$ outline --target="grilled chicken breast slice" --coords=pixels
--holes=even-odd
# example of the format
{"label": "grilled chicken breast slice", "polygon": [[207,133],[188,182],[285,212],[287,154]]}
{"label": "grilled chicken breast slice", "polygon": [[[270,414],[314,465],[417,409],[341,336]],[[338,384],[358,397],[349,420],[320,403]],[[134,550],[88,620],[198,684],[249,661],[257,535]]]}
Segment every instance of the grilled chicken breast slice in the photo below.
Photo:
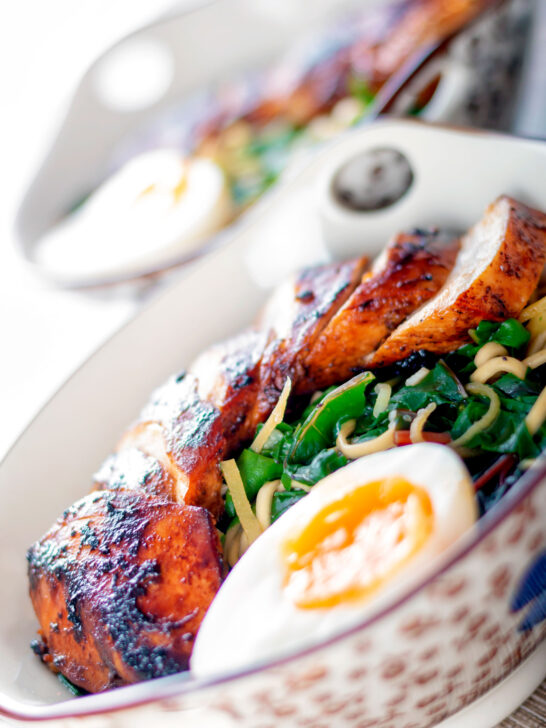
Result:
{"label": "grilled chicken breast slice", "polygon": [[307,393],[313,385],[308,379],[305,360],[326,327],[356,288],[368,263],[368,258],[364,258],[305,269],[277,289],[267,304],[258,321],[258,327],[267,332],[269,340],[260,365],[260,387],[256,406],[255,423],[263,421],[277,401],[287,377],[292,379],[294,394]]}
{"label": "grilled chicken breast slice", "polygon": [[[318,61],[297,49],[296,55],[291,54],[262,79],[263,94],[252,103],[233,109],[233,99],[228,95],[226,102],[218,101],[213,117],[208,113],[194,128],[195,138],[205,153],[211,148],[211,141],[220,136],[225,129],[241,120],[260,126],[281,118],[297,126],[307,124],[321,114],[328,114],[339,100],[346,97],[351,76],[360,80],[374,94],[423,47],[443,40],[483,12],[493,0],[401,0],[395,3],[381,3],[372,10],[350,19],[357,26],[358,38],[352,35],[332,53],[327,53]],[[279,77],[283,82],[279,91]]]}
{"label": "grilled chicken breast slice", "polygon": [[90,494],[70,507],[44,537],[30,548],[28,555],[31,598],[41,626],[41,641],[34,646],[46,664],[68,677],[75,685],[93,692],[140,680],[178,672],[186,668],[197,630],[222,580],[219,539],[210,514],[204,509],[180,505],[139,493],[117,493],[100,491]]}
{"label": "grilled chicken breast slice", "polygon": [[409,315],[438,292],[446,280],[455,263],[460,241],[456,235],[435,230],[417,230],[395,236],[369,272],[364,274],[360,284],[323,330],[304,362],[311,389],[320,389],[348,379],[364,367],[365,357],[377,348],[386,337]]}
{"label": "grilled chicken breast slice", "polygon": [[378,22],[351,48],[351,67],[364,77],[372,90],[376,91],[407,63],[417,52],[431,44],[440,42],[476,18],[492,4],[491,0],[423,0],[401,0],[400,2],[379,11],[378,18],[382,17],[383,22]]}
{"label": "grilled chicken breast slice", "polygon": [[151,401],[143,411],[139,421],[132,426],[122,438],[115,453],[103,465],[95,477],[95,488],[110,490],[135,490],[161,495],[177,503],[204,507],[217,518],[222,509],[221,480],[217,465],[226,449],[222,413],[215,405],[199,397],[197,378],[185,373],[168,381],[165,385],[154,392]]}
{"label": "grilled chicken breast slice", "polygon": [[223,414],[226,452],[230,452],[244,441],[252,437],[258,423],[255,418],[255,404],[261,385],[260,375],[264,354],[270,335],[269,330],[249,329],[241,334],[208,349],[194,361],[190,368],[190,373],[195,376],[198,382],[198,392],[201,399],[213,403]]}
{"label": "grilled chicken breast slice", "polygon": [[468,341],[468,330],[475,327],[484,319],[498,321],[518,316],[537,286],[546,258],[546,215],[506,196],[501,196],[488,207],[484,216],[462,239],[461,249],[454,267],[440,292],[399,326],[374,353],[370,354],[366,361],[367,367],[380,367],[404,358],[414,351],[425,350],[440,354],[451,351]]}

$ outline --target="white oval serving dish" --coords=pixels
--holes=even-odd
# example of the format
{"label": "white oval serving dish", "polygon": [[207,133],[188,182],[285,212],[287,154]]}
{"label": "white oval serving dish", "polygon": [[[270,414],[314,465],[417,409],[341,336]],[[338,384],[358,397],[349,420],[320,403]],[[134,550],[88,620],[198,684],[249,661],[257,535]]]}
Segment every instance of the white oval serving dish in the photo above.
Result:
{"label": "white oval serving dish", "polygon": [[[391,146],[406,154],[416,177],[408,193],[390,209],[359,215],[361,241],[385,241],[398,229],[436,224],[463,229],[473,224],[496,195],[506,193],[546,210],[546,144],[479,132],[468,132],[410,122],[385,121],[351,133],[318,155],[300,174],[282,185],[240,222],[220,249],[186,269],[176,284],[164,292],[89,359],[40,412],[0,465],[0,577],[4,598],[0,602],[0,714],[24,720],[87,718],[89,725],[134,726],[144,721],[155,726],[194,726],[192,709],[199,708],[200,725],[233,725],[263,728],[282,726],[355,726],[361,728],[424,728],[464,707],[494,686],[534,650],[546,633],[545,622],[525,632],[519,631],[524,614],[510,611],[510,603],[528,569],[546,545],[546,475],[543,467],[529,472],[456,548],[445,555],[437,569],[418,586],[351,631],[307,651],[248,672],[197,683],[183,674],[74,700],[28,648],[37,626],[27,592],[25,552],[65,507],[89,490],[90,477],[157,384],[189,363],[203,347],[230,335],[252,320],[267,295],[268,288],[292,269],[328,257],[318,213],[318,189],[343,160],[363,150]],[[342,219],[337,229],[341,240],[347,232]],[[331,251],[334,231],[329,225]]]}

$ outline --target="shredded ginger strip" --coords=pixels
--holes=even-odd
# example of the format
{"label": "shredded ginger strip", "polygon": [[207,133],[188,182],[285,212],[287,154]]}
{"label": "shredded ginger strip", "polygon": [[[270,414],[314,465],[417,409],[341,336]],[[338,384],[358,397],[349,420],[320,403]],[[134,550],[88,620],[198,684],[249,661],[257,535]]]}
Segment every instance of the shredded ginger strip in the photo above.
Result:
{"label": "shredded ginger strip", "polygon": [[451,447],[457,447],[465,444],[471,440],[475,435],[489,427],[496,419],[500,411],[500,400],[496,392],[489,386],[484,383],[471,383],[466,386],[467,391],[471,394],[485,396],[490,400],[488,411],[478,420],[471,425],[462,435],[451,443]]}
{"label": "shredded ginger strip", "polygon": [[221,463],[222,472],[229,491],[232,497],[235,510],[241,524],[242,528],[248,539],[250,544],[254,541],[262,534],[262,528],[250,505],[239,470],[234,459],[230,459]]}
{"label": "shredded ginger strip", "polygon": [[291,381],[288,377],[279,398],[273,410],[249,448],[255,452],[260,453],[276,426],[282,422],[284,418],[287,403],[291,388]]}
{"label": "shredded ginger strip", "polygon": [[377,418],[379,414],[386,410],[391,396],[392,388],[390,384],[386,383],[378,383],[375,387],[374,391],[377,395],[376,401],[373,410],[373,417]]}

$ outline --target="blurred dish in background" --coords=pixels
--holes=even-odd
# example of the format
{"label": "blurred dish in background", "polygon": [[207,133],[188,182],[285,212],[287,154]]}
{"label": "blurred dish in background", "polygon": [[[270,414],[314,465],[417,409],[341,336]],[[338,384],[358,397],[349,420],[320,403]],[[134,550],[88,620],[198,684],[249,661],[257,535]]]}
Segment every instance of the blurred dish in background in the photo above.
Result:
{"label": "blurred dish in background", "polygon": [[232,216],[233,206],[223,171],[214,161],[198,157],[185,159],[175,150],[163,149],[141,154],[125,165],[92,194],[89,199],[45,236],[36,252],[37,261],[45,268],[62,277],[111,275],[133,271],[138,272],[142,265],[169,262],[173,255],[192,251],[195,246],[229,222]]}
{"label": "blurred dish in background", "polygon": [[[273,67],[198,92],[169,110],[123,144],[110,161],[110,178],[91,194],[75,202],[70,212],[39,241],[31,258],[51,277],[65,285],[86,285],[146,274],[189,260],[208,239],[265,193],[286,169],[321,144],[377,113],[379,93],[402,76],[404,89],[389,109],[394,113],[494,127],[509,127],[518,70],[521,64],[530,3],[526,0],[402,0],[353,13],[323,32],[313,34]],[[427,50],[462,31],[440,54],[434,53],[414,77],[411,70]],[[169,182],[169,166],[185,170],[183,186]],[[170,148],[151,157],[146,151]]]}

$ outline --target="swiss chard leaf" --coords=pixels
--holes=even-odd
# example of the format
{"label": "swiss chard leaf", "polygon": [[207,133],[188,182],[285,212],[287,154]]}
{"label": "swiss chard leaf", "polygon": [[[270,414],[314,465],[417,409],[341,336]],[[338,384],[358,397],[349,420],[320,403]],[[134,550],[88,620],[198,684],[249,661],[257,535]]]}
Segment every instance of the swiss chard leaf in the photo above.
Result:
{"label": "swiss chard leaf", "polygon": [[309,464],[303,465],[285,463],[285,471],[292,479],[309,485],[313,485],[320,480],[341,467],[348,463],[347,458],[333,448],[320,451]]}
{"label": "swiss chard leaf", "polygon": [[540,384],[526,378],[522,380],[511,373],[505,373],[493,385],[496,390],[501,394],[513,398],[530,397],[534,400],[538,395],[543,387]]}
{"label": "swiss chard leaf", "polygon": [[454,403],[460,402],[463,398],[457,382],[450,371],[442,362],[438,362],[432,370],[415,386],[404,386],[392,396],[389,402],[389,410],[396,409],[405,409],[415,412],[433,402],[437,404]]}
{"label": "swiss chard leaf", "polygon": [[308,462],[322,450],[332,445],[335,434],[341,423],[358,417],[362,412],[366,403],[366,389],[375,378],[370,372],[365,372],[354,377],[344,384],[327,394],[313,409],[297,429],[294,435],[294,444],[287,458],[288,462],[304,463]]}
{"label": "swiss chard leaf", "polygon": [[516,453],[519,459],[532,458],[536,457],[541,453],[529,432],[524,420],[517,423],[514,422],[514,418],[505,413],[506,422],[505,427],[505,431],[512,427],[512,433],[501,442],[498,446],[497,451],[505,453]]}
{"label": "swiss chard leaf", "polygon": [[[493,423],[487,428],[479,432],[466,443],[466,447],[490,452],[505,453],[516,453],[521,460],[528,457],[535,457],[539,451],[525,424],[526,407],[523,412],[516,413],[502,409]],[[481,399],[474,398],[461,410],[451,432],[453,440],[462,435],[472,424],[483,416],[488,408],[485,398]],[[504,402],[505,407],[508,402]]]}
{"label": "swiss chard leaf", "polygon": [[[237,464],[245,487],[245,491],[250,502],[255,499],[259,490],[266,482],[279,479],[281,477],[283,468],[281,464],[276,462],[271,458],[245,448],[237,460]],[[228,517],[232,518],[236,515],[231,494],[226,494],[225,510]]]}
{"label": "swiss chard leaf", "polygon": [[512,349],[518,349],[529,342],[530,334],[527,330],[520,322],[515,319],[508,319],[502,322],[482,321],[473,332],[475,337],[480,345],[493,341]]}
{"label": "swiss chard leaf", "polygon": [[299,490],[295,489],[295,490],[277,492],[273,496],[271,510],[271,521],[273,522],[279,518],[282,514],[303,497],[307,495],[307,492],[303,490]]}
{"label": "swiss chard leaf", "polygon": [[294,427],[285,423],[279,423],[268,439],[262,451],[263,454],[279,462],[283,462],[293,445],[293,437]]}

